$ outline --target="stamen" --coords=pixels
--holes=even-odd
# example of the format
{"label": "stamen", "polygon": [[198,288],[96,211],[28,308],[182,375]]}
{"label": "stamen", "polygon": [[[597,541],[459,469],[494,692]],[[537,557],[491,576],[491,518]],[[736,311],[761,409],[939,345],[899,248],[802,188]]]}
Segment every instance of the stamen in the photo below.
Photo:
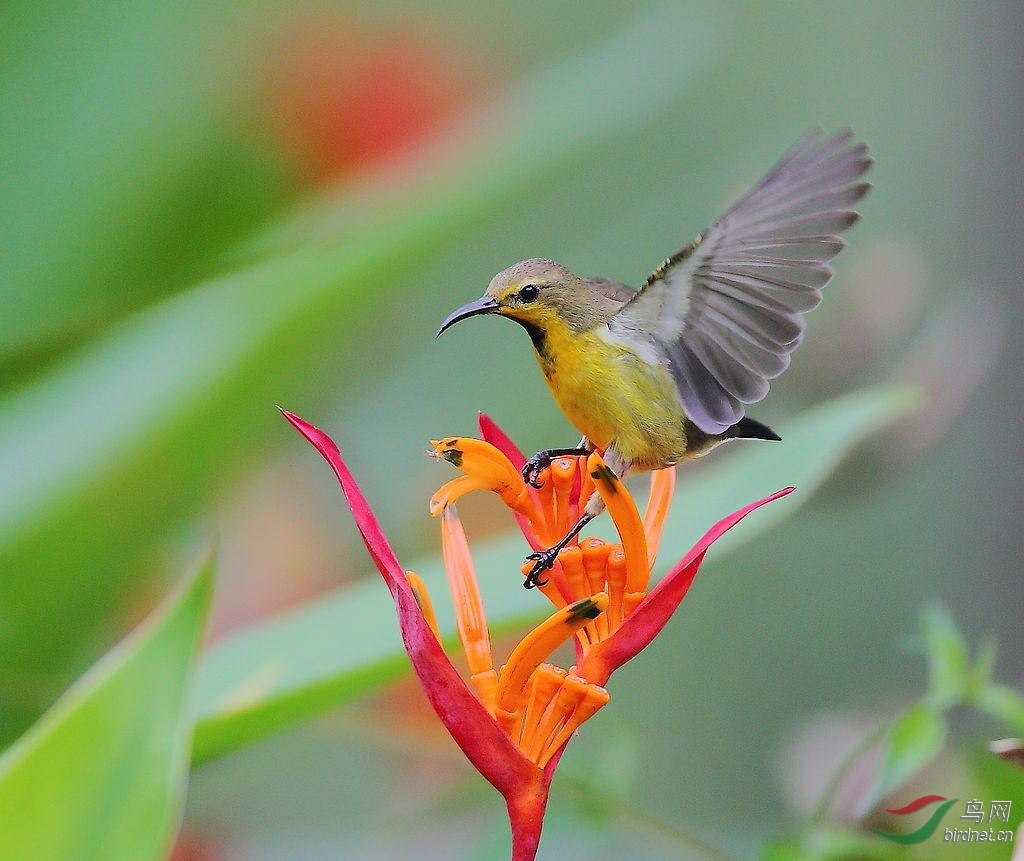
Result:
{"label": "stamen", "polygon": [[607,608],[608,596],[602,592],[560,609],[526,635],[514,650],[499,674],[498,709],[514,715],[522,705],[524,689],[530,677],[539,665],[559,646],[566,641],[579,629],[603,612]]}
{"label": "stamen", "polygon": [[675,466],[651,472],[651,491],[643,523],[648,549],[648,567],[653,568],[656,558],[669,508],[671,504],[675,486],[676,476]]}
{"label": "stamen", "polygon": [[633,592],[646,592],[650,577],[646,539],[638,511],[624,483],[604,462],[595,451],[588,459],[587,473],[594,479],[596,488],[607,508],[620,537],[627,561],[627,590]]}
{"label": "stamen", "polygon": [[411,571],[406,571],[406,578],[409,583],[416,601],[425,620],[437,639],[441,642],[436,616],[426,585],[418,575]]}
{"label": "stamen", "polygon": [[471,677],[493,671],[493,662],[488,628],[476,577],[466,537],[454,507],[444,508],[442,519],[442,551],[453,600],[459,637],[465,654]]}

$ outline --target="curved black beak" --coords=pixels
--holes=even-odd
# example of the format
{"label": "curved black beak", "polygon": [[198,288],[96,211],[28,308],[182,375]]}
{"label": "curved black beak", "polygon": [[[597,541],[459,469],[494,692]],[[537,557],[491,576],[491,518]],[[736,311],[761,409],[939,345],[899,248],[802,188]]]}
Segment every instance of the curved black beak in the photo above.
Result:
{"label": "curved black beak", "polygon": [[457,322],[470,317],[485,314],[496,313],[499,306],[495,299],[485,295],[458,308],[447,317],[441,325],[435,336],[437,337],[451,326]]}

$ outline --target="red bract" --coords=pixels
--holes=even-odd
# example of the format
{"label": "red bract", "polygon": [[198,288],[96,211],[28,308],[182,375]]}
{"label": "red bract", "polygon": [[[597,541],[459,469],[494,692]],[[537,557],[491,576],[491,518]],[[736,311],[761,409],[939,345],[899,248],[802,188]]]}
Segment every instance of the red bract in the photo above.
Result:
{"label": "red bract", "polygon": [[[743,508],[714,525],[652,592],[646,589],[672,492],[674,471],[654,473],[649,511],[643,521],[622,481],[607,469],[598,453],[582,458],[560,458],[541,474],[542,488],[531,487],[520,477],[523,455],[490,419],[481,415],[481,431],[488,441],[454,436],[433,442],[436,454],[465,472],[441,488],[431,500],[430,512],[441,517],[444,559],[456,613],[459,638],[468,664],[472,687],[464,681],[442,648],[429,596],[420,578],[403,569],[331,438],[287,410],[282,413],[328,461],[340,482],[361,535],[394,600],[404,645],[424,691],[441,721],[474,766],[505,798],[512,827],[512,861],[529,861],[536,856],[551,780],[566,743],[580,726],[610,701],[604,686],[613,671],[637,655],[660,632],[688,590],[710,545],[752,510],[792,491],[789,487]],[[555,606],[555,612],[522,638],[500,670],[493,667],[487,623],[466,538],[454,509],[455,499],[480,488],[496,492],[513,511],[530,545],[549,547],[576,518],[592,492],[601,494],[622,541],[616,546],[592,537],[563,549],[542,590]],[[569,638],[574,639],[577,665],[564,670],[547,662],[548,655]]]}
{"label": "red bract", "polygon": [[687,593],[710,546],[748,514],[767,503],[791,493],[795,488],[788,487],[748,505],[716,523],[642,601],[611,637],[593,647],[586,656],[581,668],[581,675],[597,684],[605,684],[612,673],[642,651],[660,632]]}

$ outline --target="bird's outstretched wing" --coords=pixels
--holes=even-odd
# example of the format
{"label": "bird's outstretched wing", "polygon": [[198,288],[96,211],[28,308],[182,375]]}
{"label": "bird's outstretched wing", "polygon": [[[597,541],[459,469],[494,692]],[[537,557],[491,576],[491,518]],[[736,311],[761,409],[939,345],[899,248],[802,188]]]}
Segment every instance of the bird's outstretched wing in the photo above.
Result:
{"label": "bird's outstretched wing", "polygon": [[821,291],[834,274],[827,264],[845,245],[838,236],[860,217],[849,208],[867,193],[870,184],[859,181],[871,163],[865,143],[853,143],[853,132],[846,130],[826,139],[816,127],[805,134],[752,190],[739,200],[695,240],[656,269],[639,292],[609,321],[612,336],[646,335],[670,370],[687,416],[706,433],[720,433],[743,418],[745,405],[759,401],[767,394],[769,382],[788,366],[790,357],[804,331],[804,314],[819,304]]}

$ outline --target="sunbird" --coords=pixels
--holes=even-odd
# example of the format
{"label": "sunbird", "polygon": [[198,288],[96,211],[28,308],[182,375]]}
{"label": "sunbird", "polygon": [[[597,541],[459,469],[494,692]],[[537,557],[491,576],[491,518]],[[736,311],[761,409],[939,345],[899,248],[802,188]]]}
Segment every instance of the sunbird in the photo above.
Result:
{"label": "sunbird", "polygon": [[[772,380],[785,370],[805,328],[804,315],[819,304],[822,289],[834,275],[828,262],[846,245],[839,236],[860,218],[852,208],[872,187],[861,179],[872,163],[866,146],[848,128],[830,137],[812,127],[760,181],[691,242],[659,265],[638,291],[609,279],[580,277],[551,259],[527,259],[495,275],[482,297],[458,308],[443,321],[438,336],[456,322],[478,315],[497,314],[516,321],[530,335],[540,368],[560,409],[584,437],[576,448],[542,450],[526,461],[523,478],[537,487],[539,473],[556,457],[600,451],[606,464],[620,479],[633,472],[664,468],[702,455],[729,439],[781,439],[771,429],[745,415],[746,406],[763,400]],[[595,492],[575,526],[555,546],[529,556],[537,561],[526,580],[527,588],[540,584],[539,575],[553,565],[558,553],[603,509],[603,503]]]}

